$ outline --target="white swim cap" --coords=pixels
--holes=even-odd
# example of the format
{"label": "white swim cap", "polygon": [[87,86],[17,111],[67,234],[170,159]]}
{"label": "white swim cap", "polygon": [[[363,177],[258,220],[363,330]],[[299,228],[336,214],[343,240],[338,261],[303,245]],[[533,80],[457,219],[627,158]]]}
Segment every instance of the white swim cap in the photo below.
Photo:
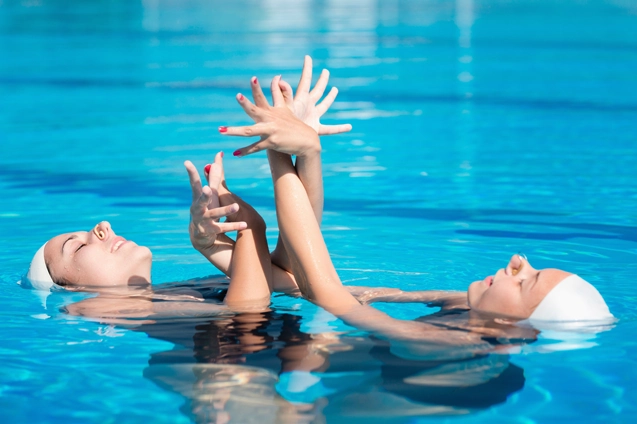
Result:
{"label": "white swim cap", "polygon": [[32,260],[28,271],[25,277],[29,284],[36,290],[49,291],[53,288],[58,288],[59,286],[55,284],[47,268],[44,257],[44,250],[47,243],[43,244],[35,254]]}
{"label": "white swim cap", "polygon": [[614,317],[610,312],[608,307],[602,296],[595,287],[580,277],[574,274],[567,277],[555,286],[540,303],[528,319],[518,322],[523,325],[530,325],[538,329],[552,327],[559,323],[559,327],[584,327],[590,324],[594,325],[601,323],[614,321]]}
{"label": "white swim cap", "polygon": [[52,291],[58,289],[63,290],[61,286],[55,284],[47,268],[44,257],[44,250],[47,243],[43,244],[35,254],[32,260],[26,275],[22,277],[18,284],[25,288],[35,289],[34,293],[40,300],[42,305],[46,310],[46,302],[48,297]]}

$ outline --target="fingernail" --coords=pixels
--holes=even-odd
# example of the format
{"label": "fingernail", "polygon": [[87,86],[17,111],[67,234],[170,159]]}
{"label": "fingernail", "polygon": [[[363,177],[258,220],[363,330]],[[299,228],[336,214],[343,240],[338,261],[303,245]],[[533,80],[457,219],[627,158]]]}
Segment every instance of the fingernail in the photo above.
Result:
{"label": "fingernail", "polygon": [[220,126],[218,129],[219,132],[222,133],[226,133],[227,131],[227,127],[225,126]]}
{"label": "fingernail", "polygon": [[224,153],[222,150],[220,153],[220,157],[223,158],[224,157]]}
{"label": "fingernail", "polygon": [[205,164],[204,171],[207,175],[210,172],[211,164],[207,164],[206,166]]}
{"label": "fingernail", "polygon": [[239,93],[237,96],[237,98],[240,102],[241,101],[245,98],[244,97],[243,95]]}
{"label": "fingernail", "polygon": [[258,81],[257,78],[258,77],[254,77],[252,82],[253,82],[254,85],[256,85]]}
{"label": "fingernail", "polygon": [[241,155],[241,151],[239,150],[237,150],[233,152],[233,154],[236,158],[237,157]]}

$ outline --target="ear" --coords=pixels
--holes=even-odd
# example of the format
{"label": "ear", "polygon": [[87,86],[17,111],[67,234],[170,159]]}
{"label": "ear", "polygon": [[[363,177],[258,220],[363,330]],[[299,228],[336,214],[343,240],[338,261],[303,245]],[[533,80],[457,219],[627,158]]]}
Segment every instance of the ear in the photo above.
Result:
{"label": "ear", "polygon": [[501,325],[507,325],[511,326],[515,324],[518,321],[504,318],[496,318],[495,317],[494,322]]}

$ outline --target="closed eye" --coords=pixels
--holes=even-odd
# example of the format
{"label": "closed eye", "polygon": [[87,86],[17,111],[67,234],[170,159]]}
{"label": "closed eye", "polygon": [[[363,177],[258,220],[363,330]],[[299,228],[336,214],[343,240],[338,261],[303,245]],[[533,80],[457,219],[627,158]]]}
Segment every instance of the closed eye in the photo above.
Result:
{"label": "closed eye", "polygon": [[86,246],[86,244],[82,244],[84,243],[80,244],[80,246],[76,249],[75,253],[76,253],[85,246]]}

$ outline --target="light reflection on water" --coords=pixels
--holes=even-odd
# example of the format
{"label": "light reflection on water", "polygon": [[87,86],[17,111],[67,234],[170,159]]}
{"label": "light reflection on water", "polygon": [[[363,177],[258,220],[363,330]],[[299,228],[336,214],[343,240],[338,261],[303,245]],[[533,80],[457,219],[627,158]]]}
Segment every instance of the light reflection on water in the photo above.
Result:
{"label": "light reflection on water", "polygon": [[[328,67],[341,94],[327,121],[349,120],[355,128],[351,134],[324,139],[326,206],[324,234],[344,282],[409,289],[437,288],[459,290],[503,265],[512,252],[523,251],[540,266],[562,266],[576,271],[598,285],[620,322],[617,328],[594,339],[599,346],[589,350],[512,356],[505,369],[517,376],[503,386],[507,401],[456,420],[467,422],[525,420],[546,421],[558,415],[573,420],[626,420],[635,415],[634,281],[636,276],[635,111],[636,21],[633,2],[620,0],[580,2],[434,1],[212,1],[72,2],[0,2],[0,143],[0,198],[5,199],[0,215],[3,342],[1,347],[2,411],[11,421],[103,422],[106,416],[128,421],[185,422],[233,416],[238,423],[255,410],[272,420],[328,420],[406,422],[405,416],[458,412],[425,390],[400,392],[428,367],[394,355],[383,342],[324,317],[308,302],[276,296],[275,313],[255,329],[236,331],[236,322],[220,330],[215,322],[190,323],[180,342],[168,336],[147,337],[152,331],[124,331],[64,317],[55,311],[68,300],[55,297],[44,312],[36,298],[14,284],[37,245],[58,232],[90,227],[105,218],[127,237],[154,248],[156,282],[177,281],[215,273],[190,247],[185,233],[189,195],[182,160],[193,159],[200,168],[218,148],[230,152],[239,145],[216,134],[217,125],[248,122],[233,99],[253,74],[265,81],[279,72],[292,83],[298,79],[302,55],[312,53],[317,69]],[[265,158],[259,156],[226,162],[231,185],[264,214],[274,243],[276,224]],[[410,320],[431,312],[422,305],[378,305],[393,316]],[[258,352],[226,352],[242,337],[259,339],[246,344]],[[483,369],[502,370],[502,358],[494,355]],[[440,366],[441,381],[449,381],[449,370]],[[233,358],[231,365],[219,366],[220,356]],[[318,364],[314,375],[302,374]],[[311,366],[291,367],[306,360]]]}

